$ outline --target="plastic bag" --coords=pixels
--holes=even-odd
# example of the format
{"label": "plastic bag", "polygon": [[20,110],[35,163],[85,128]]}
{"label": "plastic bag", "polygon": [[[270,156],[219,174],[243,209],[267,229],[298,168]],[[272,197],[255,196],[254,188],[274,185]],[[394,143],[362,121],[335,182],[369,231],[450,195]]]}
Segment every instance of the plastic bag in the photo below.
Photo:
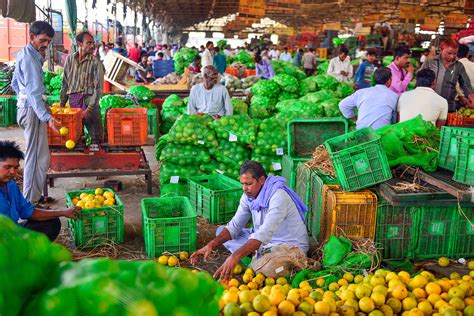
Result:
{"label": "plastic bag", "polygon": [[212,147],[217,146],[217,139],[213,130],[207,126],[213,121],[213,118],[208,115],[201,116],[196,114],[192,115],[183,114],[175,123],[169,132],[169,135],[167,141],[172,143],[184,145],[191,145],[207,147]]}
{"label": "plastic bag", "polygon": [[333,235],[331,235],[328,240],[323,249],[324,249],[323,266],[326,267],[334,267],[340,264],[344,258],[352,249],[352,244],[349,240],[342,236],[337,237]]}
{"label": "plastic bag", "polygon": [[255,95],[268,97],[269,98],[277,98],[281,90],[278,84],[273,81],[269,80],[261,80],[257,82],[250,88],[250,89]]}
{"label": "plastic bag", "polygon": [[242,145],[246,145],[254,143],[256,139],[256,131],[257,127],[248,115],[242,114],[241,115],[225,116],[217,120],[212,121],[210,125],[215,132],[218,138],[226,140],[237,143]]}
{"label": "plastic bag", "polygon": [[188,145],[184,145],[168,144],[162,152],[160,158],[161,161],[170,162],[182,166],[199,165],[205,163],[207,163],[211,160],[209,152],[206,148],[202,147]]}
{"label": "plastic bag", "polygon": [[295,93],[299,91],[299,84],[297,79],[289,75],[285,74],[279,74],[274,76],[271,80],[277,83],[283,91],[290,93]]}

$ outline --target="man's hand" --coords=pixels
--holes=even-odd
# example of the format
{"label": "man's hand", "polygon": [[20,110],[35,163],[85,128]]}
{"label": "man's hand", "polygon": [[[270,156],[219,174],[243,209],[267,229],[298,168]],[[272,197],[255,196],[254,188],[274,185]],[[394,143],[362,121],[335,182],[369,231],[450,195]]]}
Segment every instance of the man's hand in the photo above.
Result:
{"label": "man's hand", "polygon": [[64,211],[64,217],[76,220],[78,220],[78,216],[80,216],[82,208],[77,206],[74,206],[69,208]]}
{"label": "man's hand", "polygon": [[470,104],[470,100],[464,96],[459,96],[459,98],[458,98],[460,103],[464,106],[468,106]]}
{"label": "man's hand", "polygon": [[82,118],[84,119],[88,119],[90,115],[90,110],[88,107],[86,110],[82,112]]}
{"label": "man's hand", "polygon": [[213,250],[213,249],[209,244],[201,248],[192,254],[189,260],[192,265],[194,265],[198,263],[200,255],[201,257],[202,255],[205,262],[206,262],[211,254]]}
{"label": "man's hand", "polygon": [[234,255],[236,254],[231,254],[226,260],[223,264],[224,265],[220,266],[213,276],[215,279],[219,279],[223,281],[228,281],[232,278],[233,274],[234,267],[239,263],[239,259]]}
{"label": "man's hand", "polygon": [[53,117],[51,117],[48,122],[49,127],[56,133],[59,133],[59,130],[57,126],[61,126],[61,121]]}
{"label": "man's hand", "polygon": [[349,75],[347,74],[349,73],[343,70],[339,73],[342,75],[345,76]]}
{"label": "man's hand", "polygon": [[472,109],[473,107],[474,109],[474,94],[470,94],[468,98],[468,104],[466,104],[466,106]]}
{"label": "man's hand", "polygon": [[409,63],[408,64],[408,65],[406,69],[408,73],[413,74],[414,72],[414,66],[411,62]]}
{"label": "man's hand", "polygon": [[354,90],[357,90],[359,86],[357,83],[354,83],[353,86]]}

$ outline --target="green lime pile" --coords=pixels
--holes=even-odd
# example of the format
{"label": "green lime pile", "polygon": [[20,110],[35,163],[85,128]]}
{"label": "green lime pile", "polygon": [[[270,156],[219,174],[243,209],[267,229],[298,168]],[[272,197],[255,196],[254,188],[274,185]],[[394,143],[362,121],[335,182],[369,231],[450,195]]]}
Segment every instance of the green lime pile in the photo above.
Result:
{"label": "green lime pile", "polygon": [[233,111],[234,115],[243,114],[248,114],[248,105],[244,100],[236,98],[233,98],[232,101]]}
{"label": "green lime pile", "polygon": [[179,117],[169,132],[168,143],[187,145],[192,145],[206,147],[212,147],[217,146],[217,141],[215,133],[207,127],[214,119],[208,115],[202,116],[194,114],[194,115],[183,114],[183,115]]}
{"label": "green lime pile", "polygon": [[281,170],[282,156],[278,155],[259,155],[254,152],[252,152],[251,159],[256,161],[260,163],[264,167],[267,172],[267,174],[274,175],[281,175]]}
{"label": "green lime pile", "polygon": [[287,151],[287,131],[285,122],[281,119],[274,117],[262,121],[259,126],[257,136],[257,141],[255,147],[253,148],[253,152],[258,155],[283,155],[283,153]]}
{"label": "green lime pile", "polygon": [[162,106],[161,114],[162,122],[161,127],[160,125],[160,130],[162,134],[168,133],[171,128],[179,116],[186,113],[187,106],[184,100],[181,100],[176,94],[172,94],[166,98]]}
{"label": "green lime pile", "polygon": [[256,131],[257,127],[248,115],[242,114],[241,115],[225,116],[219,119],[215,120],[210,124],[211,128],[215,131],[218,139],[227,140],[231,142],[235,142],[241,145],[246,145],[253,144],[256,139]]}

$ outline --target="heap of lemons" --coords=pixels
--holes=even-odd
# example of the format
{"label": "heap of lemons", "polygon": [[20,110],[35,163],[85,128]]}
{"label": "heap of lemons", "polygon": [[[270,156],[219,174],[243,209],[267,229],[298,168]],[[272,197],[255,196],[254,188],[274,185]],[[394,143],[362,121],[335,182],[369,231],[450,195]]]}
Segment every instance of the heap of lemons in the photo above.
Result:
{"label": "heap of lemons", "polygon": [[166,255],[162,254],[159,258],[158,256],[157,262],[161,264],[162,265],[166,265],[172,267],[176,266],[177,264],[181,262],[186,261],[189,259],[189,253],[186,251],[182,251],[174,255],[175,254],[170,255]]}
{"label": "heap of lemons", "polygon": [[[242,284],[235,277],[225,284],[226,288],[219,302],[220,311],[221,315],[228,316],[244,315],[253,316],[289,315],[302,316],[308,315],[327,316],[390,316],[394,315],[411,316],[474,316],[474,270],[472,269],[469,275],[453,275],[449,278],[436,279],[432,273],[424,271],[412,278],[406,271],[396,272],[380,269],[366,276],[345,273],[341,279],[336,282],[326,284],[324,279],[300,282],[299,288],[292,288],[285,278],[271,278],[255,272],[249,267],[242,276]],[[474,261],[470,261],[467,266],[474,269]]]}
{"label": "heap of lemons", "polygon": [[90,194],[85,192],[81,193],[78,197],[73,198],[72,203],[76,206],[78,206],[84,209],[98,208],[103,207],[116,205],[115,197],[114,193],[109,191],[105,191],[101,188],[97,188],[94,193],[95,194]]}

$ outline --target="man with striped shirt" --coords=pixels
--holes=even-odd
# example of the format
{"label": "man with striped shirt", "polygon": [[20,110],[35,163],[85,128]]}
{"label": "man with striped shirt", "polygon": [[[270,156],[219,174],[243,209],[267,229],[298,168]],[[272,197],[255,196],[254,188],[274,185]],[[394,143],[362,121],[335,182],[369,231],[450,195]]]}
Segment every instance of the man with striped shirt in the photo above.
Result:
{"label": "man with striped shirt", "polygon": [[102,130],[100,109],[99,102],[102,95],[104,80],[104,71],[103,66],[97,58],[92,54],[94,50],[94,39],[91,33],[86,31],[80,33],[76,36],[76,40],[78,47],[78,51],[68,56],[65,62],[63,79],[61,93],[61,106],[63,106],[69,101],[71,108],[82,108],[83,121],[92,139],[92,143],[97,144],[101,143],[103,134]]}

